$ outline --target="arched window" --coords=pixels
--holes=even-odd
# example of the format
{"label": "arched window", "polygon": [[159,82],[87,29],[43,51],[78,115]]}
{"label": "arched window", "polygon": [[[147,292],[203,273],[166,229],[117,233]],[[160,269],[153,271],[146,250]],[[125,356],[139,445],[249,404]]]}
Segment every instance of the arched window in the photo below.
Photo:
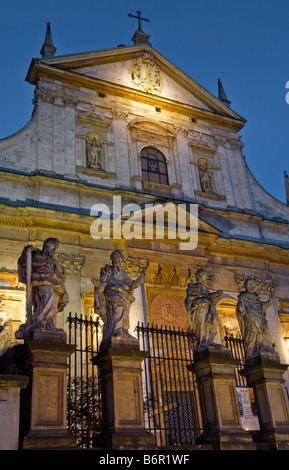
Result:
{"label": "arched window", "polygon": [[151,147],[146,147],[141,150],[141,167],[143,180],[146,181],[165,185],[169,185],[168,179],[167,166],[166,161],[164,155],[160,151],[155,148]]}

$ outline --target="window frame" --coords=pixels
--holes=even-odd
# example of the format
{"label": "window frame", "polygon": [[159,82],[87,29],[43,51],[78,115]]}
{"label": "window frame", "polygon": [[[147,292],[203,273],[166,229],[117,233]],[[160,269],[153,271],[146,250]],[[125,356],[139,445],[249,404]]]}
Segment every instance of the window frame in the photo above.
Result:
{"label": "window frame", "polygon": [[[143,147],[140,153],[141,171],[143,181],[154,184],[159,184],[169,186],[169,182],[168,173],[167,163],[166,159],[164,155],[158,148],[151,146]],[[153,167],[155,163],[157,163],[154,170]]]}

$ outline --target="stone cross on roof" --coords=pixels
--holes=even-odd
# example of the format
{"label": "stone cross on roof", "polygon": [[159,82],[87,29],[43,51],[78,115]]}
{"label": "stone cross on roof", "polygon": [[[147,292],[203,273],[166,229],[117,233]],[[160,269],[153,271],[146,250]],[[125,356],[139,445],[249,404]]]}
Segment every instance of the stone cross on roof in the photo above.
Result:
{"label": "stone cross on roof", "polygon": [[149,19],[142,18],[141,15],[141,11],[137,11],[137,16],[136,16],[132,14],[128,14],[128,16],[134,18],[138,19],[138,31],[142,31],[141,25],[141,21],[144,21],[149,22]]}
{"label": "stone cross on roof", "polygon": [[150,35],[149,35],[142,31],[141,26],[141,21],[145,21],[147,22],[151,21],[147,19],[141,17],[141,11],[137,11],[137,16],[130,14],[128,14],[129,17],[136,18],[138,21],[138,30],[135,32],[133,38],[132,36],[132,41],[133,41],[135,45],[140,44],[150,44],[148,41]]}

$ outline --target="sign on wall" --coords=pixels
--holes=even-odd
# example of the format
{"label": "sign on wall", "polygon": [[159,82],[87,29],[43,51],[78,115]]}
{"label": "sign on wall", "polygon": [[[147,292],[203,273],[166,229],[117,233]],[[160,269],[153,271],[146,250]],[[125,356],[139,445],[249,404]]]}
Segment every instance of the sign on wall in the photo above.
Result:
{"label": "sign on wall", "polygon": [[241,418],[242,428],[247,431],[255,431],[260,430],[256,404],[253,389],[245,387],[237,387],[236,389]]}

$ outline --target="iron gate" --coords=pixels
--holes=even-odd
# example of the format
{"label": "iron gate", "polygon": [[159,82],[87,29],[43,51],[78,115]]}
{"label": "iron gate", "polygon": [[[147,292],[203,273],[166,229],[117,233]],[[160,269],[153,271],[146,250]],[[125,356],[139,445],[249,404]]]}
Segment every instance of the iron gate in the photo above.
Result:
{"label": "iron gate", "polygon": [[193,335],[180,329],[160,328],[149,325],[145,326],[139,323],[136,329],[141,349],[148,352],[148,357],[143,363],[144,405],[146,427],[154,435],[156,443],[159,447],[177,445],[191,445],[196,443],[202,432],[196,383],[193,371],[193,353],[196,341]]}
{"label": "iron gate", "polygon": [[70,313],[67,319],[68,327],[68,338],[69,344],[75,345],[75,353],[69,358],[68,377],[67,404],[68,414],[68,425],[69,429],[76,437],[78,446],[84,448],[94,448],[101,433],[102,424],[101,401],[101,393],[98,367],[93,363],[92,358],[96,356],[99,350],[99,340],[100,326],[98,321],[81,315],[72,317]]}
{"label": "iron gate", "polygon": [[[154,435],[156,446],[163,447],[181,445],[189,446],[202,440],[202,425],[197,385],[194,370],[193,355],[196,345],[196,339],[192,333],[179,329],[149,325],[145,326],[139,322],[136,331],[141,349],[149,353],[142,366],[145,426]],[[102,431],[101,390],[97,361],[91,360],[98,355],[100,343],[99,338],[101,327],[98,321],[91,318],[69,314],[67,319],[69,344],[75,345],[75,352],[69,357],[67,402],[68,406],[68,426],[70,430],[77,438],[77,446],[84,448],[91,448],[96,447]],[[246,371],[243,342],[240,337],[226,336],[224,340],[233,357],[240,359],[240,364],[235,371],[236,387],[247,387]]]}

